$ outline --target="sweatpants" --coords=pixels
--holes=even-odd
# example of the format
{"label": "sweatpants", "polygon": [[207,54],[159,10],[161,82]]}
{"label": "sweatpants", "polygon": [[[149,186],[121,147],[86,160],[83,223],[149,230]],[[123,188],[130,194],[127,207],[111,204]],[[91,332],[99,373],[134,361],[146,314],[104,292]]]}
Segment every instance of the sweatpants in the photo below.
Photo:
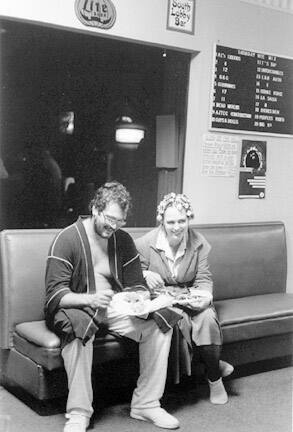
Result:
{"label": "sweatpants", "polygon": [[[138,381],[132,397],[131,407],[140,409],[158,407],[160,406],[160,400],[164,391],[167,373],[168,359],[172,335],[172,329],[166,333],[162,333],[155,322],[151,319],[147,320],[118,313],[109,307],[106,314],[106,321],[110,329],[139,343],[139,361],[140,371]],[[69,390],[66,409],[67,414],[79,413],[91,418],[93,411],[92,405],[93,399],[93,394],[91,376],[93,353],[93,338],[84,346],[79,339],[75,339],[63,348],[62,353],[64,364],[68,379],[68,388]]]}

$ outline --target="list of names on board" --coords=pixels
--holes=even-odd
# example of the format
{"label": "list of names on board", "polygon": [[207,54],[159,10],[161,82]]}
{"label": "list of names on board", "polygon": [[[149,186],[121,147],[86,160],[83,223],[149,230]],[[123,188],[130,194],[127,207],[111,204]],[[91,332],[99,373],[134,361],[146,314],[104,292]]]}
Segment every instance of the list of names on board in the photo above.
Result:
{"label": "list of names on board", "polygon": [[293,59],[267,54],[216,45],[213,90],[212,112],[210,129],[250,132],[266,134],[293,135]]}

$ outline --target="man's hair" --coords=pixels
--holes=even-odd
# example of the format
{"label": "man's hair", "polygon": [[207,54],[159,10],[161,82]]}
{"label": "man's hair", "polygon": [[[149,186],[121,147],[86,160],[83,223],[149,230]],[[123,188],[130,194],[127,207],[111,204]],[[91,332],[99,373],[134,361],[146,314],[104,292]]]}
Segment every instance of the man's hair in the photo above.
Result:
{"label": "man's hair", "polygon": [[103,211],[109,202],[115,202],[120,206],[122,210],[127,212],[131,206],[131,197],[129,193],[125,187],[120,183],[116,181],[111,181],[113,182],[108,182],[103,185],[97,189],[94,196],[89,205],[89,209],[91,213],[93,207],[97,208],[99,212]]}

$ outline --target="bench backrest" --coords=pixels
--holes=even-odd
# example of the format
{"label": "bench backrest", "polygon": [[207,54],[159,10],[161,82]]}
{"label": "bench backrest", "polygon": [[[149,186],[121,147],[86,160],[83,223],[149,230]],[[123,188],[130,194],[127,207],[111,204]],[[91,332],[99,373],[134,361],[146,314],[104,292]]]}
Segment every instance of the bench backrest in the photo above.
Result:
{"label": "bench backrest", "polygon": [[[193,228],[205,236],[212,246],[210,257],[210,266],[213,276],[215,290],[214,295],[216,299],[234,298],[265,293],[284,292],[286,288],[286,246],[284,225],[280,222],[268,223],[198,225]],[[43,309],[45,293],[44,279],[46,259],[49,247],[59,229],[16,229],[14,230],[5,230],[0,233],[0,244],[1,248],[0,263],[1,284],[0,289],[0,308],[1,315],[0,338],[0,346],[5,349],[10,345],[12,333],[16,324],[25,321],[31,321],[43,319]],[[135,238],[142,235],[152,228],[125,228]]]}
{"label": "bench backrest", "polygon": [[7,348],[11,343],[12,333],[16,324],[22,322],[40,320],[44,318],[43,312],[45,296],[45,287],[44,283],[46,259],[50,245],[59,229],[16,229],[14,230],[5,230],[1,232],[1,264],[0,268],[1,274],[1,284],[0,299],[1,315],[0,340],[2,348]]}
{"label": "bench backrest", "polygon": [[287,266],[287,256],[285,232],[284,224],[280,222],[272,222],[268,223],[223,224],[203,226],[197,226],[196,230],[204,235],[212,247],[209,259],[210,267],[213,276],[214,284],[214,297],[216,300],[282,292],[286,292]]}

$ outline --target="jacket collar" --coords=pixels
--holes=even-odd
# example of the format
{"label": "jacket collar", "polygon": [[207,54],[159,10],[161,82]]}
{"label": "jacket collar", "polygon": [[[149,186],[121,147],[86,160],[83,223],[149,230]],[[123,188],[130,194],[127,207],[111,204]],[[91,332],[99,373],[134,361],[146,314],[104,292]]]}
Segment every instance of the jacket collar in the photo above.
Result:
{"label": "jacket collar", "polygon": [[84,225],[82,221],[83,220],[87,218],[86,216],[80,216],[76,222],[76,226],[83,246],[83,250],[84,252],[86,265],[87,275],[87,279],[88,293],[92,293],[96,292],[96,287],[95,282],[93,265],[90,247],[88,239]]}
{"label": "jacket collar", "polygon": [[[195,251],[200,247],[201,247],[203,243],[202,241],[195,231],[190,227],[189,226],[187,240],[187,246],[186,244],[187,250],[193,251]],[[153,249],[158,251],[160,250],[157,246],[157,240],[159,235],[163,230],[162,226],[161,225],[156,228],[155,228],[153,237],[151,238],[150,245]]]}
{"label": "jacket collar", "polygon": [[161,229],[158,234],[156,245],[156,249],[164,251],[165,255],[166,258],[171,260],[172,261],[176,260],[175,261],[185,255],[185,251],[187,246],[187,239],[188,235],[186,231],[183,238],[179,245],[179,246],[174,257],[166,235],[164,231]]}
{"label": "jacket collar", "polygon": [[[203,244],[201,239],[195,231],[191,228],[188,228],[188,234],[185,254],[178,271],[177,280],[178,282],[185,281],[185,276],[186,278],[187,271],[190,267],[191,262],[193,259],[197,251]],[[157,239],[161,230],[163,230],[162,226],[160,226],[154,230],[154,234],[150,242],[150,247],[158,254],[159,254],[164,264],[165,270],[171,278],[171,273],[169,270],[169,266],[164,251],[157,248]]]}

